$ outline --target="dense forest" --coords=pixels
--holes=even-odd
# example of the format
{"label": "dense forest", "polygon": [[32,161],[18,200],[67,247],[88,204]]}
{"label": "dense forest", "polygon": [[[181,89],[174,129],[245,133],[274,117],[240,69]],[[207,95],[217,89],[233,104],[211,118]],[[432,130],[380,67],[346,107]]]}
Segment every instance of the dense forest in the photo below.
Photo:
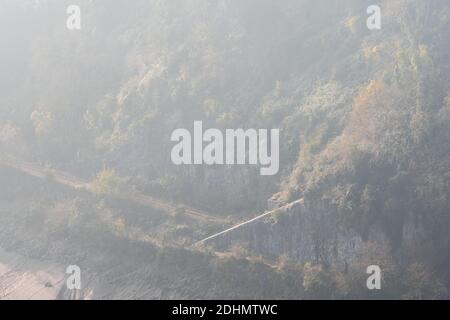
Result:
{"label": "dense forest", "polygon": [[[50,172],[42,182],[6,165],[0,167],[0,247],[36,256],[95,264],[82,254],[88,252],[121,252],[149,257],[158,271],[152,286],[169,287],[167,264],[186,277],[196,279],[202,269],[210,280],[226,274],[231,282],[217,283],[216,291],[204,292],[205,282],[193,280],[194,285],[172,295],[154,294],[150,297],[239,298],[360,298],[425,299],[450,297],[450,35],[450,3],[446,0],[379,0],[383,22],[380,30],[367,29],[367,11],[373,0],[248,0],[244,1],[86,0],[1,0],[0,7],[0,147],[1,157],[33,163],[54,172],[66,172],[92,183],[95,193],[59,187]],[[353,234],[361,240],[361,250],[345,261],[345,267],[320,254],[315,259],[298,258],[285,249],[276,256],[253,251],[241,238],[231,239],[226,251],[217,252],[213,245],[198,249],[185,248],[196,240],[265,211],[270,206],[282,206],[303,198],[305,210],[313,214],[325,211],[336,221],[334,228],[339,235]],[[280,128],[280,172],[273,176],[260,176],[258,166],[176,166],[170,161],[172,131],[177,128],[191,128],[198,119],[209,128]],[[163,199],[178,208],[169,216],[110,196],[133,191]],[[366,267],[373,264],[383,266],[383,291],[371,292],[366,289]],[[288,235],[299,232],[289,215],[277,214],[264,224],[280,225],[277,232]],[[81,30],[66,29],[67,7],[75,2],[82,8]],[[213,213],[220,222],[189,220],[180,204]],[[106,243],[127,249],[105,249]],[[319,243],[322,236],[319,227],[314,236]],[[148,263],[138,259],[136,266]],[[71,259],[68,251],[78,252]],[[266,231],[254,236],[264,238]]]}

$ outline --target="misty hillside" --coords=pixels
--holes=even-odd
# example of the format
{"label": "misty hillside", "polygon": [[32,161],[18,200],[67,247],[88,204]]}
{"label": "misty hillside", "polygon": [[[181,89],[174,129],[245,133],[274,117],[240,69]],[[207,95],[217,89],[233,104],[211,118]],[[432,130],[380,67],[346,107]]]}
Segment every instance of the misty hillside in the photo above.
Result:
{"label": "misty hillside", "polygon": [[[80,0],[82,29],[68,31],[66,9],[74,0],[1,0],[0,5],[0,165],[0,249],[61,266],[77,264],[88,271],[88,286],[81,295],[97,299],[120,298],[275,298],[279,299],[346,298],[430,299],[450,297],[450,93],[450,3],[445,0],[379,0],[382,11],[382,30],[370,30],[366,27],[368,0],[250,0],[244,1]],[[193,129],[194,121],[202,121],[205,128],[280,128],[280,171],[272,176],[259,175],[259,165],[175,165],[171,160],[171,134],[177,128]],[[275,214],[199,246],[197,241],[268,211],[275,210]],[[383,291],[366,291],[366,266],[379,264],[383,270]],[[68,293],[61,289],[58,298],[67,298]]]}

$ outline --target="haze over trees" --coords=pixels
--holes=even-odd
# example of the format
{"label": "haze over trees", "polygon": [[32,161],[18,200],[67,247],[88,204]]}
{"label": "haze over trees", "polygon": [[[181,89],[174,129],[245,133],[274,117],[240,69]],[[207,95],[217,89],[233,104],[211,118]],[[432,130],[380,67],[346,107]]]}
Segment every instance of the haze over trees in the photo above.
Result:
{"label": "haze over trees", "polygon": [[[42,256],[55,256],[71,247],[61,239],[73,237],[79,261],[86,250],[105,252],[105,239],[117,247],[136,248],[137,253],[151,243],[150,256],[157,257],[158,276],[165,280],[164,268],[171,263],[181,277],[198,268],[219,282],[218,291],[202,296],[205,282],[169,297],[239,297],[326,298],[448,298],[450,287],[450,46],[450,3],[445,0],[379,0],[382,11],[382,30],[367,30],[366,11],[372,0],[245,0],[196,0],[176,1],[154,0],[79,0],[83,22],[80,30],[66,29],[66,9],[74,0],[3,0],[0,4],[0,150],[2,155],[73,175],[91,183],[97,192],[59,188],[50,174],[44,184],[3,165],[0,170],[0,246],[28,252],[32,246]],[[289,254],[298,243],[289,244],[290,250],[272,245],[278,256],[253,252],[240,237],[218,259],[212,247],[193,252],[182,249],[199,239],[266,210],[269,203],[282,206],[303,197],[307,209],[321,223],[323,210],[335,217],[339,236],[354,234],[362,240],[365,254],[347,261],[344,268],[321,253],[312,261],[300,261]],[[240,128],[280,128],[280,172],[274,176],[261,176],[257,165],[176,166],[171,161],[171,133],[178,128],[192,128],[194,121],[202,121],[205,128],[231,129]],[[213,213],[221,222],[189,221],[182,205],[171,216],[107,195],[135,192]],[[367,265],[381,264],[384,274],[383,291],[370,293],[365,286]],[[254,269],[258,270],[248,281],[248,288],[217,280],[220,273],[245,279]],[[285,235],[297,234],[296,224],[283,223],[283,215],[272,217],[271,224],[281,223]],[[265,293],[258,285],[258,276],[264,277],[274,291]],[[49,245],[57,238],[64,250]],[[314,236],[320,242],[323,235],[319,230]],[[267,267],[275,260],[277,268]],[[286,289],[294,282],[296,289]]]}

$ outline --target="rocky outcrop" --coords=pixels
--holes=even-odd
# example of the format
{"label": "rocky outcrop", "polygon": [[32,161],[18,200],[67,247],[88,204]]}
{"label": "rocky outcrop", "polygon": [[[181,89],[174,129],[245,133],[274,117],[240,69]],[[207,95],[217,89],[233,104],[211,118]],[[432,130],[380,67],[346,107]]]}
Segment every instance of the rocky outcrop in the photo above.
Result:
{"label": "rocky outcrop", "polygon": [[254,253],[277,257],[281,255],[285,255],[292,259],[302,262],[312,261],[344,265],[355,257],[362,248],[363,240],[355,232],[345,231],[339,226],[337,213],[332,208],[324,205],[320,207],[316,206],[313,207],[298,201],[295,205],[286,207],[266,218],[232,231],[212,241],[218,250],[227,250],[239,243],[244,243],[246,247]]}

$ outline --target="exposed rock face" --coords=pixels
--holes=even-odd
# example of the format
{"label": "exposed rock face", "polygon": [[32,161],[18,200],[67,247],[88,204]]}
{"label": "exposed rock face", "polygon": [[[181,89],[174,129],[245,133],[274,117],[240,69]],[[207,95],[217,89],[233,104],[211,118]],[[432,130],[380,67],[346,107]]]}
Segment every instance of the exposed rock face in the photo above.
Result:
{"label": "exposed rock face", "polygon": [[239,242],[246,243],[250,251],[270,256],[286,255],[290,258],[303,262],[312,261],[338,264],[343,265],[354,258],[362,248],[363,241],[360,236],[353,232],[344,231],[339,227],[337,215],[333,209],[325,206],[313,208],[303,203],[298,203],[290,207],[281,210],[270,217],[242,227],[213,240],[219,250],[229,249]]}

